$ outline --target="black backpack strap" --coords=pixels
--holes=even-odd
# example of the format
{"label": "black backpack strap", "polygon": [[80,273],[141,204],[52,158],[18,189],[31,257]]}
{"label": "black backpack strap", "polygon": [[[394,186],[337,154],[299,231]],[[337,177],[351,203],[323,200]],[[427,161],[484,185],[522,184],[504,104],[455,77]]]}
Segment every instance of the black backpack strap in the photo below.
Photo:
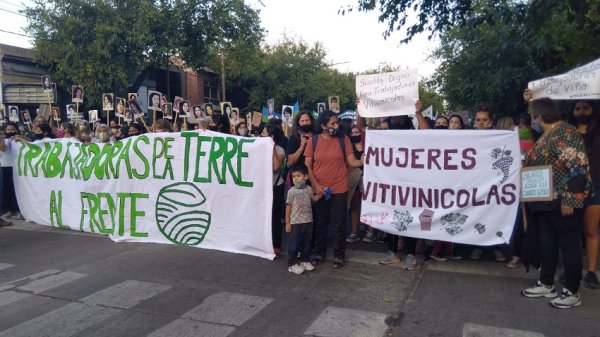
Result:
{"label": "black backpack strap", "polygon": [[[345,139],[346,135],[342,135],[341,137],[337,137],[339,142],[342,153],[342,157],[345,161],[346,160],[345,149]],[[316,154],[317,141],[318,143],[319,134],[316,134],[312,136],[312,140],[313,158],[313,162]]]}
{"label": "black backpack strap", "polygon": [[318,140],[319,134],[314,134],[312,137],[312,144],[313,156],[313,160],[314,160],[316,148]]}

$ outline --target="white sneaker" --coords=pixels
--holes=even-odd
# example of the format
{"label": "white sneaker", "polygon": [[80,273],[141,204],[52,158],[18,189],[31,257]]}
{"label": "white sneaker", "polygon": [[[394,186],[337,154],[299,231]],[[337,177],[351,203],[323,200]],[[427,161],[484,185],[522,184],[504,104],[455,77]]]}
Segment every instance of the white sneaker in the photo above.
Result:
{"label": "white sneaker", "polygon": [[523,296],[531,298],[537,298],[541,297],[554,298],[558,296],[558,294],[556,290],[553,285],[550,289],[545,286],[538,280],[535,286],[526,289],[521,292]]}
{"label": "white sneaker", "polygon": [[404,264],[403,268],[406,270],[412,271],[416,269],[416,262],[417,264],[416,258],[413,254],[409,254],[405,256],[404,260]]}
{"label": "white sneaker", "polygon": [[8,211],[4,213],[0,216],[0,218],[6,219],[7,218],[8,218],[13,215],[12,212]]}
{"label": "white sneaker", "polygon": [[376,241],[376,234],[375,236],[374,232],[368,232],[366,236],[361,240],[364,242],[371,243]]}
{"label": "white sneaker", "polygon": [[360,241],[360,236],[356,233],[352,233],[346,238],[346,242],[350,243],[354,243],[355,242]]}
{"label": "white sneaker", "polygon": [[19,212],[18,211],[14,217],[11,218],[15,220],[21,220],[19,221],[25,220],[21,213]]}
{"label": "white sneaker", "polygon": [[296,264],[288,268],[288,271],[295,274],[299,275],[303,273],[306,270],[300,264]]}
{"label": "white sneaker", "polygon": [[550,301],[550,305],[556,308],[565,309],[571,308],[573,307],[580,306],[582,303],[581,299],[578,293],[574,294],[570,291],[568,289],[564,288],[561,293],[558,297]]}
{"label": "white sneaker", "polygon": [[309,262],[301,262],[300,265],[305,271],[314,271],[315,269],[315,267]]}

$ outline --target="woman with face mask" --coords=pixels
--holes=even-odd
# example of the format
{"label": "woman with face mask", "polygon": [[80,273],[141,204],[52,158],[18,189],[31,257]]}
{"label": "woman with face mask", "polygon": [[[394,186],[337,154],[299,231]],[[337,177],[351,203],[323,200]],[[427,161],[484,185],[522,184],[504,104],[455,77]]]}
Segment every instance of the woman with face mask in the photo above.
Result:
{"label": "woman with face mask", "polygon": [[[1,166],[2,174],[2,182],[3,190],[1,191],[3,196],[3,210],[5,211],[1,216],[2,218],[7,220],[11,219],[20,220],[24,220],[19,209],[16,197],[13,178],[13,166]],[[13,122],[9,122],[4,126],[5,139],[0,139],[4,144],[6,153],[10,153],[10,152],[15,141],[20,141],[28,142],[30,140],[25,137],[19,135],[19,129],[17,123]],[[9,225],[10,225],[10,222],[4,221]]]}
{"label": "woman with face mask", "polygon": [[[541,269],[539,279],[535,285],[522,291],[523,296],[554,298],[549,304],[555,307],[564,309],[581,305],[582,302],[578,292],[582,275],[581,236],[584,208],[587,196],[593,192],[593,186],[589,172],[589,163],[584,142],[575,128],[562,120],[562,115],[556,103],[547,97],[531,101],[529,109],[534,125],[541,125],[542,134],[525,158],[525,167],[550,165],[552,174],[553,193],[551,201],[526,202],[526,206],[532,220],[528,224],[528,229],[533,226],[537,227],[541,254]],[[564,287],[560,293],[554,288],[554,280],[560,251],[563,258],[565,280]]]}
{"label": "woman with face mask", "polygon": [[236,127],[236,135],[244,137],[250,136],[248,134],[248,130],[247,126],[245,122],[240,122]]}
{"label": "woman with face mask", "polygon": [[111,133],[111,131],[107,124],[101,124],[96,128],[96,132],[95,139],[97,143],[102,143],[107,144],[105,143],[110,143]]}
{"label": "woman with face mask", "polygon": [[584,283],[588,288],[595,289],[600,288],[600,284],[597,276],[595,272],[597,266],[599,245],[598,229],[600,222],[600,111],[595,101],[578,101],[569,115],[569,122],[574,125],[584,141],[588,157],[590,161],[590,172],[594,187],[594,194],[586,202],[586,206],[584,212],[584,223],[585,243],[587,258],[587,272],[584,278]]}
{"label": "woman with face mask", "polygon": [[320,133],[313,135],[307,144],[304,153],[306,165],[309,169],[309,177],[315,194],[320,197],[315,206],[316,217],[315,230],[315,245],[312,258],[313,265],[322,263],[326,254],[326,242],[328,225],[332,224],[334,231],[334,254],[333,267],[337,269],[342,268],[345,262],[346,240],[346,230],[345,223],[348,192],[348,171],[347,166],[358,168],[362,166],[362,161],[355,158],[349,138],[338,133],[339,123],[337,115],[332,110],[326,110],[319,117],[318,125]]}
{"label": "woman with face mask", "polygon": [[289,166],[294,165],[297,163],[304,163],[304,153],[306,146],[314,131],[315,121],[311,112],[307,110],[303,110],[296,115],[292,123],[292,132],[286,148],[286,155]]}

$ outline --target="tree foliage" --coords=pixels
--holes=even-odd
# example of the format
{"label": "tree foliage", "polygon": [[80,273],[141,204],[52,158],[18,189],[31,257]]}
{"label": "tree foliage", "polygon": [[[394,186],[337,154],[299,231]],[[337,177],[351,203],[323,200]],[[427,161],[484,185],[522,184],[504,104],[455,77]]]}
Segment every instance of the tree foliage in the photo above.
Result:
{"label": "tree foliage", "polygon": [[531,16],[523,10],[523,5],[508,1],[483,4],[474,9],[467,22],[478,22],[473,26],[462,26],[451,29],[441,35],[441,45],[433,54],[442,62],[433,81],[447,100],[451,109],[462,110],[473,110],[477,104],[485,100],[497,117],[506,116],[516,116],[522,106],[522,93],[529,81],[566,71],[576,66],[593,60],[600,54],[600,46],[598,38],[580,24],[571,20],[574,14],[565,6],[562,11],[547,17]]}
{"label": "tree foliage", "polygon": [[151,69],[166,64],[171,56],[180,56],[188,66],[197,69],[203,67],[216,54],[213,50],[220,50],[230,42],[242,39],[258,44],[263,34],[257,12],[240,0],[85,0],[34,0],[33,4],[24,11],[29,23],[27,30],[34,38],[34,55],[44,65],[49,68],[54,80],[63,88],[68,88],[73,84],[80,84],[84,86],[88,103],[99,104],[101,92],[115,92],[122,95],[129,90],[136,90]]}

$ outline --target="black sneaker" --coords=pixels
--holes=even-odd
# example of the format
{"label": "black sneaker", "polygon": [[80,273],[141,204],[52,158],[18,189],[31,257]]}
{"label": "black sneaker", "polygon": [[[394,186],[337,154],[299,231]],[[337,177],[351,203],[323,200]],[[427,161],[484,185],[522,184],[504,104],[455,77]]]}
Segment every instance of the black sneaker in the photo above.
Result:
{"label": "black sneaker", "polygon": [[595,272],[589,271],[585,275],[584,279],[584,283],[588,289],[596,289],[600,288],[600,283],[597,276]]}
{"label": "black sneaker", "polygon": [[12,223],[3,219],[0,218],[0,227],[7,227],[12,225]]}

